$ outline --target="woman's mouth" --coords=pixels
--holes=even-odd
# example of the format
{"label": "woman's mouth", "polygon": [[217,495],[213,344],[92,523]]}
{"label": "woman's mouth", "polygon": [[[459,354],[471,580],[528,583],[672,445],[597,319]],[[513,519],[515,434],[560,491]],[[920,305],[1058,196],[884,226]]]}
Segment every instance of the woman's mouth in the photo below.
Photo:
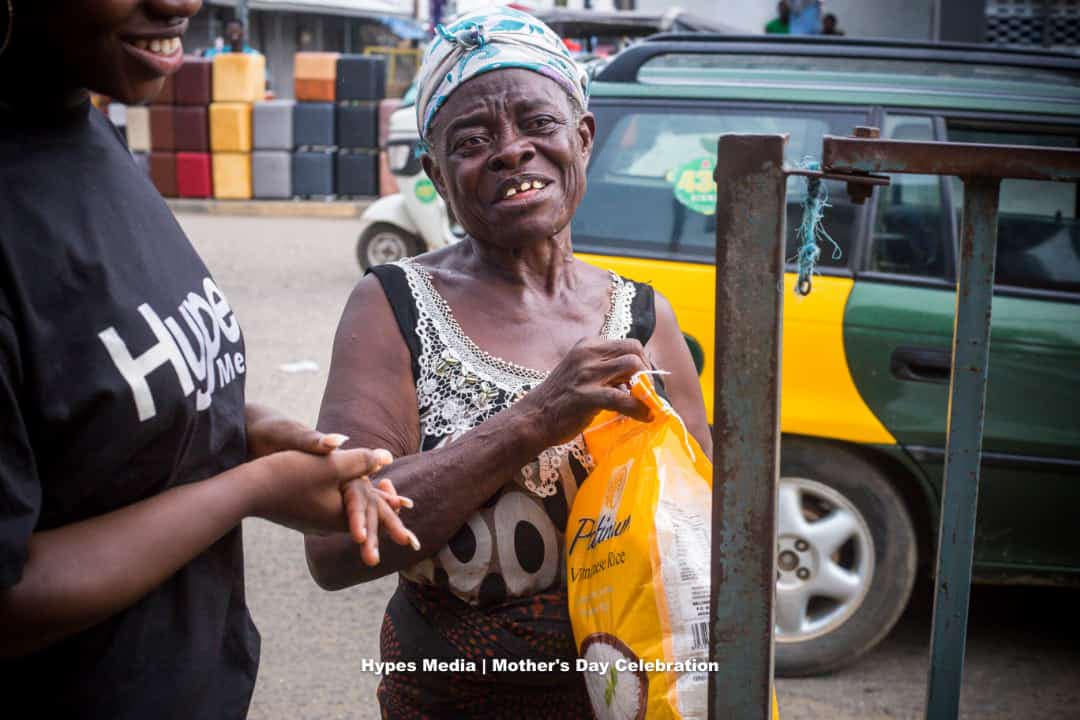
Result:
{"label": "woman's mouth", "polygon": [[183,48],[179,35],[170,37],[146,38],[129,38],[122,41],[125,50],[133,57],[157,73],[163,75],[170,74],[179,68],[183,61]]}
{"label": "woman's mouth", "polygon": [[502,196],[498,199],[497,203],[514,202],[525,202],[539,194],[549,183],[536,179],[531,180],[524,180],[519,183],[514,184],[504,190]]}

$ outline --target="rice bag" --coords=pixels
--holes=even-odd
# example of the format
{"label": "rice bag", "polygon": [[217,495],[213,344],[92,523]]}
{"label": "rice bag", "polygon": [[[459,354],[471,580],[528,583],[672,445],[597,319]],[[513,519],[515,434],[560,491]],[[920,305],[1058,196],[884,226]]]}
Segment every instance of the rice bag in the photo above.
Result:
{"label": "rice bag", "polygon": [[[595,466],[577,493],[567,522],[565,547],[570,618],[594,714],[598,720],[650,720],[707,718],[712,464],[671,406],[659,396],[648,373],[639,373],[630,380],[631,393],[652,409],[652,421],[643,423],[610,411],[599,414],[583,434]],[[773,696],[773,718],[778,718]]]}

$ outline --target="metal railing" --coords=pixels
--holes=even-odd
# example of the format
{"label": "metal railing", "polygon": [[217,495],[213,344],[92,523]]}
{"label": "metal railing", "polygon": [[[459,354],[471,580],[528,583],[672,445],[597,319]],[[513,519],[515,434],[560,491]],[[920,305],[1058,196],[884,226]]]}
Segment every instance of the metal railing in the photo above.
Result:
{"label": "metal railing", "polygon": [[856,137],[825,136],[820,173],[784,167],[785,135],[722,135],[717,146],[715,425],[710,659],[721,664],[709,683],[709,717],[719,720],[767,720],[772,686],[776,535],[775,514],[779,467],[780,369],[786,205],[786,179],[793,173],[847,181],[852,199],[859,203],[888,179],[875,173],[903,173],[959,176],[964,183],[964,214],[959,257],[943,493],[940,521],[926,717],[935,720],[958,718],[968,614],[987,375],[1000,181],[1009,178],[1074,182],[1080,179],[1080,150],[881,140],[875,128],[856,128]]}

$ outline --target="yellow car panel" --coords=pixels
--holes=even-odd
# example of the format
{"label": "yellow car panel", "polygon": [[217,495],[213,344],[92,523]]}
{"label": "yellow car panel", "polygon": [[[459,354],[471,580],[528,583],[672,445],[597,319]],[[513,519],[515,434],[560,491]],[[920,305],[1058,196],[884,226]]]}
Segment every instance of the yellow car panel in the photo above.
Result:
{"label": "yellow car panel", "polygon": [[[896,440],[867,406],[853,383],[844,352],[843,335],[844,310],[854,282],[850,277],[815,276],[811,295],[804,297],[793,295],[795,274],[785,275],[782,375],[781,429],[786,433],[832,438],[861,443],[895,444]],[[682,331],[697,340],[706,352],[701,381],[708,416],[711,422],[713,406],[714,295],[715,271],[711,265],[639,258],[578,254],[580,259],[637,281],[650,284],[667,298],[674,308]]]}

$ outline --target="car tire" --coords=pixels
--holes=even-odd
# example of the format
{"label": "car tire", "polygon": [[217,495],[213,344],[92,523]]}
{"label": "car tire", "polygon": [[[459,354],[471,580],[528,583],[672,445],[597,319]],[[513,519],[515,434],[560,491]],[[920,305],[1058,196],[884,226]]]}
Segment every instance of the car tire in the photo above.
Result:
{"label": "car tire", "polygon": [[366,270],[371,267],[413,256],[419,253],[421,246],[419,238],[390,223],[374,223],[361,234],[357,244],[357,258],[362,270]]}
{"label": "car tire", "polygon": [[[907,507],[884,473],[861,455],[839,446],[797,438],[783,438],[780,486],[777,507],[777,569],[775,674],[787,677],[822,674],[850,663],[879,643],[899,620],[912,591],[917,571],[917,537]],[[802,514],[802,525],[795,513]]]}

